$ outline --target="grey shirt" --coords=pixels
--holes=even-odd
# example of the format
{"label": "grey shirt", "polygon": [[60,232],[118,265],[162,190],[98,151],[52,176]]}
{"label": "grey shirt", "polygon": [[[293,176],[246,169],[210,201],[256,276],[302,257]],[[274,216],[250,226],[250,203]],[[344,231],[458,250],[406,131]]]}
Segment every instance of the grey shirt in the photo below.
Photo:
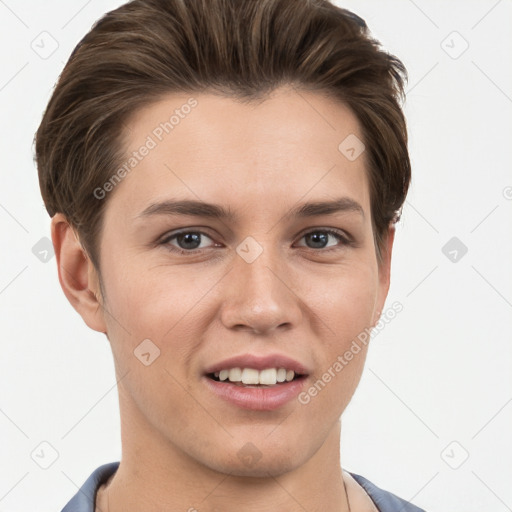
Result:
{"label": "grey shirt", "polygon": [[[98,467],[89,477],[73,498],[68,503],[61,512],[95,512],[95,501],[98,488],[110,478],[115,472],[119,466],[119,462],[112,462]],[[359,485],[363,487],[380,512],[426,512],[389,492],[383,490],[379,488],[362,476],[349,472]]]}

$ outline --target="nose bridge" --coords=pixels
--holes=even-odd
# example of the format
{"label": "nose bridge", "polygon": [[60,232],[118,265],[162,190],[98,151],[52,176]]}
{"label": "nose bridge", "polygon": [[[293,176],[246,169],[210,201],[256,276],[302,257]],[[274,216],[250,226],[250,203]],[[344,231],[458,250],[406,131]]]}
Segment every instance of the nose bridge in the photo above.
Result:
{"label": "nose bridge", "polygon": [[229,295],[224,301],[222,317],[224,324],[230,328],[243,326],[259,332],[269,331],[284,325],[289,327],[298,323],[300,319],[300,309],[296,295],[289,288],[286,262],[280,261],[284,256],[279,254],[279,248],[270,245],[270,236],[263,242],[257,242],[254,238],[248,237],[237,247],[230,278],[231,283]]}

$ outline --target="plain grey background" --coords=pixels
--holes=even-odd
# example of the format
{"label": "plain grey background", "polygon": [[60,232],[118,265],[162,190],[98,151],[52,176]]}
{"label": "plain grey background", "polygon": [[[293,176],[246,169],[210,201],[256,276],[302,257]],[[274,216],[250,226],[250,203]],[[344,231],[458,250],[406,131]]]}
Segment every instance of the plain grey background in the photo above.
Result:
{"label": "plain grey background", "polygon": [[[503,512],[512,510],[512,440],[512,267],[512,64],[512,2],[508,0],[453,1],[399,0],[389,1],[351,0],[335,2],[362,16],[385,48],[403,60],[410,74],[406,107],[414,178],[395,241],[388,307],[398,300],[404,309],[373,338],[362,381],[342,420],[341,465],[429,511]],[[89,330],[63,295],[57,277],[56,262],[48,246],[50,220],[41,199],[33,158],[32,139],[59,73],[75,45],[101,15],[124,2],[118,1],[0,0],[0,131],[0,225],[2,237],[0,276],[1,353],[0,360],[0,512],[59,511],[98,465],[121,458],[117,392],[111,355],[105,336]]]}

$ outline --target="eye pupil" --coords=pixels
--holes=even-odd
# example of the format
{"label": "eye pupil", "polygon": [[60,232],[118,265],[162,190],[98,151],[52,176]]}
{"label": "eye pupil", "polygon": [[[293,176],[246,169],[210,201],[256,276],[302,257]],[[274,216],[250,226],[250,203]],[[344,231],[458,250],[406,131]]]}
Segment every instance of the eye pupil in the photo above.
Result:
{"label": "eye pupil", "polygon": [[[200,241],[201,233],[184,233],[186,234],[181,234],[176,237],[177,241],[181,248],[186,249],[194,249],[201,244],[201,239]],[[182,243],[183,241],[186,247],[182,247]],[[189,243],[192,243],[192,247],[188,246]]]}
{"label": "eye pupil", "polygon": [[[321,248],[326,246],[328,242],[328,234],[324,232],[318,231],[316,232],[310,233],[304,236],[313,242],[314,248]],[[319,244],[321,245],[316,245]]]}
{"label": "eye pupil", "polygon": [[[160,243],[172,247],[171,239],[178,246],[182,253],[188,252],[192,254],[196,254],[203,250],[200,248],[203,236],[210,238],[199,231],[188,231],[172,235]],[[303,235],[302,238],[306,240],[306,245],[312,249],[323,249],[329,247],[329,237],[332,237],[338,240],[342,245],[346,245],[349,243],[343,240],[345,239],[336,232],[328,230],[318,230],[316,231],[312,231]]]}

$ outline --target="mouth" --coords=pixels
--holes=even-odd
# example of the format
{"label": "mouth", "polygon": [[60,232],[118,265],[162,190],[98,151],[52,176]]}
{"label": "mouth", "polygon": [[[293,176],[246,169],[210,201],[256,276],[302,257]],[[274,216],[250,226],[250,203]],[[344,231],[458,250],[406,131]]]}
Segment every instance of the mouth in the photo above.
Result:
{"label": "mouth", "polygon": [[288,383],[304,379],[307,375],[298,373],[293,370],[285,368],[267,368],[260,370],[253,368],[245,368],[236,367],[232,368],[228,368],[205,374],[209,379],[221,383],[228,383],[239,387],[258,388],[267,388],[284,385]]}
{"label": "mouth", "polygon": [[215,396],[226,402],[239,408],[257,411],[271,411],[281,408],[296,398],[303,388],[310,372],[299,362],[283,354],[271,354],[262,356],[253,354],[245,354],[228,359],[212,365],[203,372],[203,381],[209,391]]}

